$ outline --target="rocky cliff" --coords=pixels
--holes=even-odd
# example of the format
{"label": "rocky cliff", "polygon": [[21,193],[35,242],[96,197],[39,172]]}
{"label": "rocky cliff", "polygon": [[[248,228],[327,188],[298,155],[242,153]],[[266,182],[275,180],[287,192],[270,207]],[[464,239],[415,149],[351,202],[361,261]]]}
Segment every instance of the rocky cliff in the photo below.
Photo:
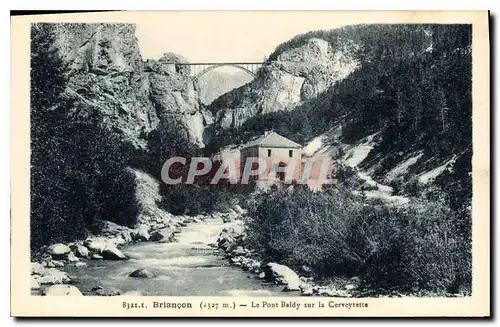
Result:
{"label": "rocky cliff", "polygon": [[290,49],[280,54],[272,64],[263,67],[256,78],[252,82],[222,96],[217,99],[208,107],[216,116],[215,124],[221,128],[237,127],[244,123],[247,119],[256,115],[279,111],[290,111],[307,100],[315,98],[336,82],[342,80],[358,67],[358,63],[352,54],[356,46],[350,45],[335,49],[326,41],[318,38],[311,38],[307,43],[299,47]]}
{"label": "rocky cliff", "polygon": [[[298,36],[281,44],[270,56],[271,64],[262,68],[255,80],[215,100],[208,108],[214,114],[215,122],[207,131],[210,148],[219,149],[231,144],[239,145],[269,129],[305,145],[333,131],[339,131],[338,136],[322,145],[329,149],[333,146],[349,153],[343,159],[349,163],[349,155],[363,157],[354,165],[368,172],[377,180],[392,185],[401,194],[417,194],[420,187],[434,180],[457,199],[470,196],[471,116],[472,112],[471,91],[471,26],[461,25],[358,25],[326,31],[314,31]],[[455,195],[453,190],[459,190],[463,194]]]}
{"label": "rocky cliff", "polygon": [[71,114],[84,119],[90,115],[100,115],[104,123],[130,143],[137,147],[144,147],[148,133],[175,118],[183,124],[193,142],[202,145],[201,138],[203,119],[199,111],[199,98],[187,70],[164,62],[185,62],[185,59],[173,54],[166,54],[157,61],[151,60],[145,63],[142,58],[135,33],[135,26],[131,24],[55,24],[55,44],[64,64],[67,81],[64,97],[72,104]]}

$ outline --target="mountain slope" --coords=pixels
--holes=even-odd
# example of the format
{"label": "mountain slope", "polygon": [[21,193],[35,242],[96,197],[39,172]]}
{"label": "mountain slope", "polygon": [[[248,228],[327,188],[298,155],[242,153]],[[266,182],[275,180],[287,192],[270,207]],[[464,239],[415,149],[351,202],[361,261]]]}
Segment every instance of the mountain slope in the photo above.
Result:
{"label": "mountain slope", "polygon": [[[396,187],[396,192],[409,192],[401,188],[429,181],[425,176],[437,168],[431,176],[444,188],[452,189],[451,185],[467,198],[471,195],[469,177],[472,149],[471,116],[472,112],[471,91],[471,27],[467,25],[359,25],[328,31],[314,31],[297,37],[280,45],[269,59],[278,61],[262,70],[256,80],[215,100],[210,107],[217,117],[213,129],[210,147],[216,149],[231,140],[237,144],[270,129],[304,145],[326,131],[340,128],[342,134],[337,141],[354,146],[370,135],[376,135],[371,142],[372,149],[359,164],[359,168],[369,172],[376,180],[388,182]],[[292,69],[280,60],[293,60]]]}

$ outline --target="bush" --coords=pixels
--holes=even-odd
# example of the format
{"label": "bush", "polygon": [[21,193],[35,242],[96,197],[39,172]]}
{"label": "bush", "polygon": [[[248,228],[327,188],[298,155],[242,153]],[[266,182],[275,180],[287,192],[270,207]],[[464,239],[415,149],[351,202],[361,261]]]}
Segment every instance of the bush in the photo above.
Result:
{"label": "bush", "polygon": [[443,203],[414,203],[404,208],[391,207],[386,205],[367,203],[345,190],[330,190],[326,192],[315,192],[305,189],[293,191],[279,191],[258,196],[255,205],[249,208],[251,219],[248,224],[248,238],[250,245],[270,261],[276,261],[297,268],[304,265],[312,266],[320,277],[329,277],[337,275],[350,276],[356,275],[361,277],[365,284],[374,288],[384,289],[444,291],[455,292],[462,288],[470,288],[471,276],[471,267],[470,244],[460,237],[452,224],[453,214]]}
{"label": "bush", "polygon": [[126,169],[127,159],[123,154],[122,146],[119,140],[97,124],[92,122],[73,122],[66,119],[53,117],[54,113],[47,113],[45,118],[52,118],[48,120],[32,120],[31,217],[31,240],[34,247],[45,244],[68,241],[87,236],[88,232],[99,232],[102,220],[108,220],[124,225],[132,226],[136,221],[138,210],[135,198],[135,187],[134,176]]}

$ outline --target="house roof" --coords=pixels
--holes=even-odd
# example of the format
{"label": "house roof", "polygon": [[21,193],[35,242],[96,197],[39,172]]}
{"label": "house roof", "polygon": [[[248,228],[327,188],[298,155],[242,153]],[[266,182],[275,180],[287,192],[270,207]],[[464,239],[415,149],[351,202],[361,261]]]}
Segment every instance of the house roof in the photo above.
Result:
{"label": "house roof", "polygon": [[252,146],[272,147],[295,148],[301,148],[301,145],[286,138],[280,135],[275,132],[269,132],[249,142],[243,146],[243,148],[254,147]]}

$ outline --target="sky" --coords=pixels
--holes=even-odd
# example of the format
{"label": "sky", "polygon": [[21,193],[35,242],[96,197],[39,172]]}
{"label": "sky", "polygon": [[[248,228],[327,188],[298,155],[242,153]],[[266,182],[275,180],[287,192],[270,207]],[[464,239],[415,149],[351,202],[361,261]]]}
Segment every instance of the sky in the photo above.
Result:
{"label": "sky", "polygon": [[286,13],[280,12],[161,12],[152,14],[136,23],[136,35],[139,41],[140,49],[144,59],[159,59],[163,53],[170,52],[182,55],[190,62],[234,62],[261,61],[267,56],[281,43],[290,39],[295,36],[312,30],[337,28],[343,25],[334,16],[315,12]]}

